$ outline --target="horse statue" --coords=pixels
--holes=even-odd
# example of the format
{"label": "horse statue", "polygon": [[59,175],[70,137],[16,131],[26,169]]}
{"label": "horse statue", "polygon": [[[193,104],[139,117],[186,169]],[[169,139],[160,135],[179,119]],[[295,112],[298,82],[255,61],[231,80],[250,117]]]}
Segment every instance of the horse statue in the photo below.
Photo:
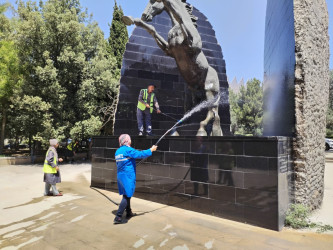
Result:
{"label": "horse statue", "polygon": [[[135,25],[143,28],[152,35],[161,49],[169,56],[175,59],[176,63],[181,74],[191,90],[205,90],[207,100],[213,104],[208,107],[208,112],[205,120],[201,121],[197,136],[208,136],[205,127],[213,120],[212,136],[223,136],[220,124],[220,118],[218,112],[218,108],[220,100],[219,78],[215,69],[210,66],[202,50],[202,42],[201,37],[196,27],[197,18],[192,13],[194,7],[190,5],[184,0],[150,0],[142,15],[141,19],[128,16],[124,16],[122,20],[128,26],[135,24]],[[159,34],[158,34],[153,26],[147,23],[152,21],[155,16],[160,14],[166,10],[172,21],[172,27],[168,34],[168,42]]]}

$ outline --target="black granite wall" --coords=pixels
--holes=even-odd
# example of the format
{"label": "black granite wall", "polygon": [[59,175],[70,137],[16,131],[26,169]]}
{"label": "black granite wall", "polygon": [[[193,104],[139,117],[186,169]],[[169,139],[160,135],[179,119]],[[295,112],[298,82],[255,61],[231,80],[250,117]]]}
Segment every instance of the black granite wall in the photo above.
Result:
{"label": "black granite wall", "polygon": [[295,97],[294,93],[295,67],[295,40],[293,0],[267,0],[266,25],[265,43],[264,60],[264,135],[269,136],[292,136],[295,131]]}
{"label": "black granite wall", "polygon": [[[144,29],[137,27],[133,32],[126,47],[121,74],[119,103],[116,117],[115,128],[115,134],[127,133],[133,135],[137,134],[136,108],[140,89],[146,88],[149,83],[153,83],[157,86],[156,95],[163,112],[179,120],[184,114],[188,110],[205,98],[205,94],[202,90],[196,93],[197,97],[193,103],[191,94],[187,87],[186,83],[180,74],[174,59],[165,55],[163,51],[158,47],[154,39]],[[198,30],[201,36],[203,44],[203,51],[207,58],[211,66],[217,70],[220,82],[220,88],[225,104],[220,106],[221,126],[225,135],[230,134],[230,114],[228,100],[228,87],[225,62],[223,58],[221,46],[218,43],[215,36],[215,32],[205,16],[196,9],[194,9],[193,14],[198,17]],[[160,15],[155,17],[151,24],[155,27],[156,31],[160,34],[167,40],[167,35],[172,26],[169,16],[165,12]],[[164,116],[155,113],[152,118],[153,133],[158,135],[163,133],[174,124],[174,120]],[[204,111],[187,121],[194,126],[188,126],[179,130],[181,135],[195,135],[199,127],[199,122],[204,119],[206,112]]]}
{"label": "black granite wall", "polygon": [[[282,137],[262,138],[234,137],[169,137],[168,139],[161,141],[157,152],[144,163],[137,168],[137,185],[135,196],[141,198],[182,208],[259,226],[279,231],[284,225],[285,213],[292,197],[293,171],[290,156],[290,139]],[[93,139],[92,164],[92,186],[110,190],[117,192],[117,170],[114,158],[115,152],[118,147],[118,137],[97,137]],[[132,147],[139,149],[148,149],[158,139],[141,137],[132,137]]]}

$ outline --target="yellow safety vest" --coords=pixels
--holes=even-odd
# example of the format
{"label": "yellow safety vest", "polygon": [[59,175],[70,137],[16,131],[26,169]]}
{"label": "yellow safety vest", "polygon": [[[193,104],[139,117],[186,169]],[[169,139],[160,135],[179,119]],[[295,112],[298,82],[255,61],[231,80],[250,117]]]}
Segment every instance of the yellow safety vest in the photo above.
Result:
{"label": "yellow safety vest", "polygon": [[[154,113],[153,112],[154,93],[151,93],[150,104],[149,102],[150,108],[150,113]],[[140,91],[144,91],[143,97],[143,101],[147,103],[148,103],[147,101],[148,95],[148,91],[147,89],[143,89]],[[144,111],[146,108],[145,104],[139,101],[138,100],[138,104],[137,106],[140,110]]]}
{"label": "yellow safety vest", "polygon": [[71,144],[68,144],[67,149],[71,151],[73,150],[73,143],[69,143]]}
{"label": "yellow safety vest", "polygon": [[50,165],[49,164],[46,158],[47,158],[47,156],[50,150],[52,150],[54,153],[54,161],[53,161],[55,165],[57,165],[57,161],[56,154],[53,149],[49,149],[46,154],[46,155],[43,168],[43,172],[45,173],[49,173],[56,174],[57,172],[56,168],[54,166],[54,168]]}

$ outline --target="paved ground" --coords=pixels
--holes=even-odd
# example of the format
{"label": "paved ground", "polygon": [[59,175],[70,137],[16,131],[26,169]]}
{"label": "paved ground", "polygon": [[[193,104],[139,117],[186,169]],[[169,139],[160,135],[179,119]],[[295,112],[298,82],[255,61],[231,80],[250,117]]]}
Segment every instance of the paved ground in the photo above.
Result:
{"label": "paved ground", "polygon": [[[99,193],[89,188],[90,182],[90,165],[66,165],[61,168],[63,181],[59,186],[64,193],[64,197],[43,197],[42,167],[38,166],[0,166],[0,249],[7,249],[101,249],[173,249],[177,250],[196,249],[333,249],[333,234],[319,234],[308,232],[298,232],[287,230],[276,232],[197,213],[134,198],[132,202],[133,211],[142,215],[132,218],[127,224],[119,225],[113,225],[114,213],[117,207],[107,199]],[[118,194],[104,191],[102,192],[119,203],[120,198]]]}
{"label": "paved ground", "polygon": [[325,179],[325,185],[324,198],[323,203],[321,209],[313,213],[313,214],[310,219],[314,222],[320,222],[324,224],[328,224],[333,226],[333,152],[331,149],[330,151],[326,153],[326,158]]}

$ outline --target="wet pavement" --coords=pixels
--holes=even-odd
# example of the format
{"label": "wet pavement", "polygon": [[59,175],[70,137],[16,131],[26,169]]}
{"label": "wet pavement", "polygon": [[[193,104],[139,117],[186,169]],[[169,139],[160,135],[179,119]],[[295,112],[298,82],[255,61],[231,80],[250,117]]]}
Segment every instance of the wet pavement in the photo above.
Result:
{"label": "wet pavement", "polygon": [[135,198],[132,199],[132,209],[140,215],[133,218],[125,224],[119,225],[113,225],[114,214],[118,207],[103,195],[105,195],[117,203],[122,199],[118,194],[102,190],[98,192],[90,188],[90,172],[91,166],[87,164],[63,165],[61,171],[63,182],[57,186],[65,195],[61,197],[43,197],[43,191],[44,187],[42,169],[40,165],[26,166],[0,166],[0,249],[150,249],[173,249],[177,250],[196,249],[332,249],[333,243],[333,234],[320,234],[309,232],[300,232],[285,229],[281,233],[198,213]]}

